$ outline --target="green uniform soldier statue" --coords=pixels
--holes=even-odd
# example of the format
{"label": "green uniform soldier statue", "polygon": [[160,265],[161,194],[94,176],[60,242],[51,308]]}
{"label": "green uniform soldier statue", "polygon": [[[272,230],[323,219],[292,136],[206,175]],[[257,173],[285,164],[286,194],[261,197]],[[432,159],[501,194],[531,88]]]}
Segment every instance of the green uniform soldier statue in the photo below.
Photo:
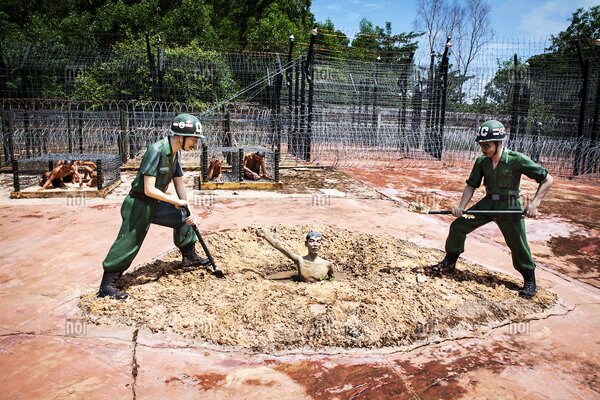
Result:
{"label": "green uniform soldier statue", "polygon": [[[179,114],[170,125],[170,135],[151,145],[143,156],[139,170],[133,182],[130,192],[126,197],[121,208],[122,224],[117,237],[103,263],[104,273],[98,294],[99,298],[107,296],[117,299],[126,299],[128,294],[115,288],[114,281],[128,269],[140,248],[151,223],[173,228],[173,241],[182,253],[184,268],[191,269],[199,265],[208,265],[209,261],[197,255],[195,251],[196,236],[191,225],[196,222],[193,214],[185,218],[181,208],[187,205],[187,197],[182,178],[183,174],[179,150],[189,151],[195,148],[200,138],[204,138],[200,121],[194,116],[187,114]],[[177,196],[164,193],[172,180]]]}
{"label": "green uniform soldier statue", "polygon": [[[486,196],[472,207],[473,210],[524,210],[526,217],[536,217],[538,206],[552,185],[553,179],[546,169],[535,163],[524,154],[504,148],[503,143],[506,138],[505,128],[499,121],[489,120],[479,126],[476,139],[483,153],[476,160],[463,192],[459,206],[453,209],[452,213],[457,219],[451,224],[445,246],[446,256],[442,261],[432,267],[432,272],[437,274],[453,272],[459,255],[464,251],[464,245],[467,235],[474,230],[492,221],[496,222],[502,233],[507,244],[511,251],[513,266],[524,277],[524,285],[519,294],[524,297],[531,298],[536,294],[535,266],[526,237],[525,223],[522,216],[505,216],[495,217],[478,215],[473,219],[460,218],[476,190],[483,182],[486,189]],[[521,174],[534,179],[539,185],[535,196],[526,209],[523,209],[519,194]]]}

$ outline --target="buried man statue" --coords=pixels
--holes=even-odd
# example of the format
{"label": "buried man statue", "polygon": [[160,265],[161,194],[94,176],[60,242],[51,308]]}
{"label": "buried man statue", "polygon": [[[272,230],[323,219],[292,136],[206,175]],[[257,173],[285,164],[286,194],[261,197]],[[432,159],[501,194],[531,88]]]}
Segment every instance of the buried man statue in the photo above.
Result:
{"label": "buried man statue", "polygon": [[264,229],[260,228],[257,231],[257,236],[263,238],[272,246],[285,255],[295,263],[297,267],[297,274],[289,275],[284,274],[276,277],[270,277],[270,279],[281,279],[292,278],[306,282],[314,282],[333,278],[333,272],[332,263],[318,256],[321,244],[322,237],[320,233],[312,230],[308,232],[305,242],[308,251],[307,255],[303,256],[292,252],[281,243],[270,235]]}
{"label": "buried man statue", "polygon": [[[477,158],[462,195],[459,206],[451,211],[456,218],[462,216],[476,189],[483,183],[486,189],[486,196],[470,209],[475,210],[499,211],[504,210],[523,210],[519,194],[521,174],[533,179],[539,184],[535,197],[524,210],[526,217],[536,217],[538,206],[552,185],[553,179],[546,169],[519,152],[509,150],[503,146],[506,136],[505,128],[499,121],[489,120],[479,126],[476,139],[480,146],[483,154]],[[527,240],[524,220],[522,215],[512,216],[502,216],[476,215],[473,219],[458,218],[451,224],[448,237],[445,244],[446,256],[442,261],[432,267],[432,272],[436,274],[453,272],[459,255],[463,252],[466,236],[474,230],[492,221],[498,225],[511,252],[513,267],[524,277],[524,287],[518,292],[522,297],[531,298],[536,294],[535,266]]]}
{"label": "buried man statue", "polygon": [[[187,197],[182,178],[183,174],[179,150],[189,151],[196,147],[200,138],[203,138],[201,125],[197,117],[187,114],[180,114],[173,121],[170,127],[170,135],[151,145],[143,156],[139,170],[132,184],[132,189],[126,197],[121,208],[122,224],[117,237],[103,263],[104,273],[98,294],[99,298],[107,296],[117,299],[126,299],[128,294],[114,287],[114,281],[128,269],[139,250],[149,228],[152,223],[173,228],[173,241],[182,253],[184,269],[189,270],[199,265],[207,266],[210,262],[196,254],[195,244],[198,239],[191,225],[196,222],[193,214],[185,218],[182,208],[187,206]],[[170,181],[173,181],[176,195],[165,193]]]}

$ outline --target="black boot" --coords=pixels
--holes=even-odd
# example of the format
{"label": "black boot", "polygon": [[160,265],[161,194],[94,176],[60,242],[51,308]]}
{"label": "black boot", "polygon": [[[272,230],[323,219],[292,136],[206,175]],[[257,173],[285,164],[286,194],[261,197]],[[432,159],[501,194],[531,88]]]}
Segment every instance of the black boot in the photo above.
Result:
{"label": "black boot", "polygon": [[182,254],[182,260],[183,266],[186,271],[192,270],[199,266],[206,266],[210,264],[210,260],[206,258],[201,257],[196,253],[195,248],[195,244],[193,243],[179,249]]}
{"label": "black boot", "polygon": [[459,257],[459,254],[455,254],[447,253],[442,261],[435,265],[431,267],[431,273],[438,275],[444,273],[451,273],[455,271],[456,263]]}
{"label": "black boot", "polygon": [[107,296],[114,299],[123,300],[129,297],[127,293],[119,290],[114,287],[114,281],[120,277],[122,273],[113,272],[113,273],[104,271],[103,276],[98,294],[98,297],[105,297]]}
{"label": "black boot", "polygon": [[522,275],[524,279],[524,284],[523,288],[519,291],[519,295],[525,298],[529,299],[535,296],[537,291],[535,277],[535,270],[531,269],[523,269],[519,271]]}

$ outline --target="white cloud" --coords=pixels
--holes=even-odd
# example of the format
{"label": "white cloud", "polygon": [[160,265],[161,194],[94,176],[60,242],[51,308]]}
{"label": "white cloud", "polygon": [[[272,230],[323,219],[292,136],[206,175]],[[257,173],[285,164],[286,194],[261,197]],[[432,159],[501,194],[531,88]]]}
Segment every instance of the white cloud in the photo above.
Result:
{"label": "white cloud", "polygon": [[538,6],[534,6],[521,16],[518,26],[519,29],[528,35],[538,37],[548,36],[552,34],[557,34],[568,27],[571,14],[581,7],[586,8],[597,4],[597,0],[547,0]]}

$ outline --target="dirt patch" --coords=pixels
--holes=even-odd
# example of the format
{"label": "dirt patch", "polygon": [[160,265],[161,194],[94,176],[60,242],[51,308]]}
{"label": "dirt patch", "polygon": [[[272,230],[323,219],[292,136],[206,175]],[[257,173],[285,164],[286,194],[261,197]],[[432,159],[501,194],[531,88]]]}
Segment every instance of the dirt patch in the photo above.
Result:
{"label": "dirt patch", "polygon": [[565,260],[577,266],[582,273],[586,273],[595,272],[600,264],[600,244],[597,236],[590,237],[581,235],[576,235],[569,237],[553,237],[547,242],[555,256],[566,258]]}
{"label": "dirt patch", "polygon": [[176,383],[183,383],[195,385],[205,391],[211,390],[217,387],[221,386],[225,384],[226,375],[222,374],[215,373],[210,372],[210,373],[198,374],[191,376],[183,373],[180,377],[175,376],[164,380],[164,382],[168,385]]}
{"label": "dirt patch", "polygon": [[339,365],[330,366],[328,362],[318,361],[307,361],[294,364],[282,364],[275,367],[276,370],[285,373],[295,381],[304,386],[311,399],[356,399],[360,398],[377,399],[414,399],[406,386],[393,369],[387,366],[373,364]]}
{"label": "dirt patch", "polygon": [[305,254],[304,237],[309,228],[322,231],[324,239],[322,256],[334,262],[336,276],[334,280],[312,283],[265,280],[253,270],[267,274],[294,269],[293,263],[256,236],[255,227],[211,235],[206,238],[218,265],[227,273],[227,279],[219,280],[203,271],[181,272],[178,252],[174,252],[123,277],[121,284],[132,296],[127,302],[96,298],[94,293],[83,296],[79,304],[88,320],[97,323],[142,324],[154,331],[172,331],[191,339],[257,352],[289,352],[309,350],[326,350],[397,348],[453,337],[461,337],[487,330],[511,320],[525,320],[545,313],[557,302],[554,294],[541,289],[532,302],[519,298],[517,292],[521,283],[510,276],[491,272],[479,266],[459,261],[459,270],[451,276],[437,277],[423,275],[427,267],[440,259],[443,253],[390,237],[348,231],[326,226],[277,226],[272,229],[275,236],[296,252]]}
{"label": "dirt patch", "polygon": [[280,178],[284,185],[280,192],[287,194],[323,194],[322,189],[337,190],[340,194],[350,195],[355,198],[383,198],[373,188],[340,171],[333,169],[298,168],[294,169],[282,169]]}

